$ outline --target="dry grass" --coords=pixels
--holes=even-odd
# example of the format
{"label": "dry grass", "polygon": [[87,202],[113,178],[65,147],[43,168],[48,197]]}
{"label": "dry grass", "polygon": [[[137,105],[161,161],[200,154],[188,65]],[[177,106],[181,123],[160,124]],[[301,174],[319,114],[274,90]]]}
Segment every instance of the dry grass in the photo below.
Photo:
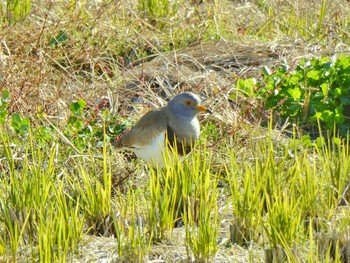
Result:
{"label": "dry grass", "polygon": [[[311,31],[317,17],[320,3],[315,0],[311,6],[301,1],[294,3],[287,1],[260,1],[241,3],[226,1],[221,3],[209,1],[198,5],[182,3],[177,16],[171,19],[161,19],[161,26],[139,13],[133,1],[119,2],[90,2],[39,1],[32,4],[32,11],[25,19],[12,26],[3,25],[0,32],[2,36],[1,47],[1,87],[10,89],[13,97],[10,110],[25,113],[34,116],[40,104],[40,110],[65,121],[67,105],[72,101],[81,97],[94,106],[109,91],[118,96],[119,102],[125,104],[133,95],[151,96],[157,94],[157,86],[165,90],[168,96],[183,89],[192,89],[210,95],[219,91],[226,92],[237,78],[259,74],[258,67],[266,65],[276,65],[282,57],[293,61],[301,56],[325,53],[333,54],[347,49],[345,42],[330,33],[340,31],[347,32],[346,23],[347,14],[345,2],[331,3],[322,25],[331,28],[321,32],[331,32],[325,36],[331,40],[318,39],[318,43],[295,33],[296,36],[284,34],[277,25],[288,18],[279,16],[286,13],[284,9],[293,8],[296,21],[306,14],[310,14]],[[63,31],[68,39],[57,46],[49,45],[53,38],[59,36]],[[221,42],[208,43],[212,38]],[[292,24],[288,30],[298,30]],[[273,13],[265,12],[268,7]]]}

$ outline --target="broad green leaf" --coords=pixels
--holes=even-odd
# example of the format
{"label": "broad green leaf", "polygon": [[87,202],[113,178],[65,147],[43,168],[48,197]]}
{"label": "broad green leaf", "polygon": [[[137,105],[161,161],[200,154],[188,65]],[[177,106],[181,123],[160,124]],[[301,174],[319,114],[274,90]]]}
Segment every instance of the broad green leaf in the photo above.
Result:
{"label": "broad green leaf", "polygon": [[342,105],[340,105],[335,109],[335,113],[343,113],[344,106]]}
{"label": "broad green leaf", "polygon": [[329,110],[325,110],[321,113],[320,118],[321,120],[325,122],[329,122],[332,121],[333,113]]}
{"label": "broad green leaf", "polygon": [[313,144],[311,140],[309,135],[303,135],[301,139],[302,141],[302,145],[304,146],[308,146],[306,147],[311,146],[313,145]]}
{"label": "broad green leaf", "polygon": [[30,120],[27,118],[23,118],[21,122],[21,124],[25,126],[29,126],[30,124]]}
{"label": "broad green leaf", "polygon": [[329,60],[328,58],[324,59],[325,58],[321,59],[322,67],[325,69],[329,70],[331,68],[332,64]]}
{"label": "broad green leaf", "polygon": [[21,115],[17,113],[13,113],[11,116],[12,120],[12,122],[17,124],[21,123],[21,119],[22,119]]}
{"label": "broad green leaf", "polygon": [[339,56],[337,60],[335,65],[337,65],[335,66],[344,70],[348,68],[350,65],[350,57],[347,57],[343,55],[342,55],[340,56]]}
{"label": "broad green leaf", "polygon": [[324,83],[321,85],[321,89],[324,97],[327,97],[328,91],[328,87],[329,87],[327,83]]}
{"label": "broad green leaf", "polygon": [[75,102],[72,102],[70,105],[70,109],[73,114],[76,115],[81,115],[83,112],[84,107],[85,109],[86,103],[84,100],[81,99]]}
{"label": "broad green leaf", "polygon": [[85,108],[86,104],[85,100],[81,99],[79,99],[78,102],[81,108]]}
{"label": "broad green leaf", "polygon": [[341,113],[336,113],[334,116],[334,120],[337,124],[341,124],[344,123],[345,119],[343,114]]}
{"label": "broad green leaf", "polygon": [[248,78],[250,79],[242,79],[237,81],[237,89],[242,92],[248,97],[252,97],[252,96],[256,95],[255,89],[256,79],[252,78]]}
{"label": "broad green leaf", "polygon": [[324,137],[322,135],[320,138],[319,136],[316,140],[316,143],[317,147],[322,147],[326,142]]}
{"label": "broad green leaf", "polygon": [[2,96],[2,101],[6,101],[10,96],[10,92],[9,91],[5,89],[4,91],[3,89]]}
{"label": "broad green leaf", "polygon": [[320,72],[316,70],[312,70],[308,72],[307,73],[307,77],[313,80],[319,80],[319,76]]}
{"label": "broad green leaf", "polygon": [[293,98],[297,100],[299,100],[301,95],[301,92],[299,87],[295,87],[293,88],[289,88],[287,91],[292,97]]}
{"label": "broad green leaf", "polygon": [[78,130],[82,128],[84,123],[82,120],[77,119],[74,123],[73,125],[77,130],[78,128]]}
{"label": "broad green leaf", "polygon": [[51,38],[49,44],[49,46],[54,46],[64,42],[69,39],[68,38],[68,37],[66,33],[62,30],[60,30],[59,34],[54,37]]}
{"label": "broad green leaf", "polygon": [[335,88],[334,91],[334,97],[336,98],[342,95],[342,90],[339,88]]}

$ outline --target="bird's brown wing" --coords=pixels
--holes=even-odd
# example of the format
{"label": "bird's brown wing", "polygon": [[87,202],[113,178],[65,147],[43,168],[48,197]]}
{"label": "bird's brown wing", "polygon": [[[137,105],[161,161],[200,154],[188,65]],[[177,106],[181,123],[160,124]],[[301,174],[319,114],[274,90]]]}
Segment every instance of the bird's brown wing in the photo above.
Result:
{"label": "bird's brown wing", "polygon": [[165,133],[167,128],[168,122],[168,116],[166,110],[164,108],[153,110],[145,114],[129,131],[122,135],[120,139],[115,142],[115,148],[135,148],[135,145],[140,146],[150,143],[154,138],[156,136],[163,132]]}

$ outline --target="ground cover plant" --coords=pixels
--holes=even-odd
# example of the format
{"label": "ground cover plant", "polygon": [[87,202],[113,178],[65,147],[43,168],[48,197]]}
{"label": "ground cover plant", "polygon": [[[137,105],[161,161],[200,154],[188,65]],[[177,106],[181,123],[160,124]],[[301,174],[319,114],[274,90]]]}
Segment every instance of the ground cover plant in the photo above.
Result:
{"label": "ground cover plant", "polygon": [[[348,115],[350,102],[349,97],[350,65],[348,56],[341,55],[332,63],[329,58],[324,58],[318,59],[314,58],[308,61],[301,60],[295,69],[289,69],[289,65],[284,65],[272,73],[268,68],[263,69],[264,77],[262,81],[258,82],[254,79],[240,80],[237,84],[237,91],[242,92],[261,99],[261,108],[274,113],[279,120],[284,122],[288,119],[299,127],[307,129],[309,134],[318,133],[318,124],[321,123],[322,129],[331,129],[335,127],[340,134],[346,136],[350,126]],[[231,97],[233,100],[237,98],[236,93],[232,93]]]}
{"label": "ground cover plant", "polygon": [[[349,25],[349,4],[346,0],[324,1],[161,1],[141,0],[119,1],[2,1],[0,8],[0,262],[299,262],[348,262],[350,258],[350,215],[349,100],[350,86]],[[172,95],[189,89],[198,94],[215,114],[200,116],[202,135],[194,151],[182,162],[165,153],[166,169],[155,169],[130,155],[113,152],[112,141],[150,109],[163,106]]]}

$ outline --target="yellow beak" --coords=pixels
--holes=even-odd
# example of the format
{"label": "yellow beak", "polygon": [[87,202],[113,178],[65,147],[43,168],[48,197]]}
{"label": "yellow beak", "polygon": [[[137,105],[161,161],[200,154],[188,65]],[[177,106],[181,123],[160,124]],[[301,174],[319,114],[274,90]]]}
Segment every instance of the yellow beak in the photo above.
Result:
{"label": "yellow beak", "polygon": [[201,105],[197,105],[196,107],[198,111],[203,112],[204,112],[212,114],[212,112],[207,108]]}

